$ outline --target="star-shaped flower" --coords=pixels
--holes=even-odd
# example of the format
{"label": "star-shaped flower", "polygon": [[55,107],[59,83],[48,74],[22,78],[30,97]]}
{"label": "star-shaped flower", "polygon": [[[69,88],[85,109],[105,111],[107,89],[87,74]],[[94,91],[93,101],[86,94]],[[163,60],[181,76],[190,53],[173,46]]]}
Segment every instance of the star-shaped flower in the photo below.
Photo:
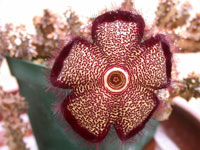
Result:
{"label": "star-shaped flower", "polygon": [[90,142],[100,142],[107,134],[111,125],[113,125],[120,139],[124,141],[132,137],[142,130],[149,119],[159,104],[159,100],[154,92],[159,89],[165,88],[170,84],[171,72],[171,55],[170,48],[163,35],[158,35],[154,36],[148,40],[142,42],[145,24],[143,19],[140,15],[125,11],[118,10],[105,13],[98,17],[93,21],[92,32],[92,42],[89,42],[79,37],[76,38],[65,46],[56,59],[51,72],[50,79],[52,84],[57,87],[67,89],[74,89],[62,102],[60,106],[61,112],[65,119],[77,133]]}

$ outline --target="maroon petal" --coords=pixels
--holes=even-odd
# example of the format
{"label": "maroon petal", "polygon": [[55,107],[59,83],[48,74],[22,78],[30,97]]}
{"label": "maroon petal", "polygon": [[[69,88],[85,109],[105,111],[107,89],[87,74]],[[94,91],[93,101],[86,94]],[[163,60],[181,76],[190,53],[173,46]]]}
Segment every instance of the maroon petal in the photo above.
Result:
{"label": "maroon petal", "polygon": [[172,55],[168,44],[163,35],[158,35],[142,43],[141,49],[143,50],[142,54],[132,61],[132,72],[133,73],[132,80],[135,83],[139,83],[146,87],[149,87],[155,89],[165,88],[170,84],[171,78],[171,68],[172,64],[171,59]]}
{"label": "maroon petal", "polygon": [[75,90],[76,94],[80,94],[84,92],[86,90],[90,90],[95,88],[95,84],[97,83],[97,79],[99,79],[101,75],[102,69],[105,67],[103,60],[96,55],[97,50],[93,50],[93,49],[90,43],[85,40],[80,38],[77,38],[65,46],[58,57],[57,57],[52,69],[51,72],[50,78],[53,85],[61,88],[71,88]]}
{"label": "maroon petal", "polygon": [[137,133],[143,129],[146,123],[150,118],[157,107],[159,103],[158,99],[154,93],[146,88],[139,86],[133,85],[135,86],[130,87],[121,97],[121,103],[117,120],[114,122],[114,126],[120,139],[123,141],[125,141],[137,134]]}
{"label": "maroon petal", "polygon": [[81,96],[77,96],[73,93],[67,96],[67,98],[62,102],[61,107],[61,112],[65,119],[78,134],[87,140],[94,143],[99,142],[104,139],[104,138],[107,134],[110,128],[110,121],[109,123],[110,116],[107,104],[111,100],[111,96],[104,91],[102,87],[97,87],[96,89],[86,92],[82,95]]}
{"label": "maroon petal", "polygon": [[[96,45],[102,49],[108,56],[115,57],[120,57],[124,55],[129,55],[129,52],[139,43],[142,38],[144,30],[144,21],[142,17],[138,14],[134,14],[130,12],[123,11],[117,10],[118,11],[114,11],[108,12],[96,18],[93,23],[92,30],[92,35],[94,43],[94,45]],[[134,49],[137,50],[139,49]]]}
{"label": "maroon petal", "polygon": [[50,79],[53,85],[62,88],[72,88],[73,92],[61,103],[61,112],[65,119],[77,133],[90,142],[98,142],[102,141],[108,132],[111,124],[113,124],[120,139],[124,141],[132,137],[141,130],[149,119],[159,103],[158,99],[154,93],[155,89],[164,88],[170,84],[171,76],[171,59],[172,55],[168,44],[163,35],[158,35],[142,43],[141,42],[144,30],[144,21],[140,15],[129,12],[117,10],[106,13],[96,18],[93,23],[92,32],[93,43],[90,43],[83,39],[77,38],[65,46],[57,58],[51,71]]}

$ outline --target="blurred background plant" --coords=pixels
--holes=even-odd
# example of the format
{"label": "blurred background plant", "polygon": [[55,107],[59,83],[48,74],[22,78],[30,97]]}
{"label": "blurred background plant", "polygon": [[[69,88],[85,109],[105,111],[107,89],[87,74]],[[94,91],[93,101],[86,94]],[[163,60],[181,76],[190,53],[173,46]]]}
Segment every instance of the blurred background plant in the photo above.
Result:
{"label": "blurred background plant", "polygon": [[0,61],[7,55],[11,57],[21,58],[27,60],[31,60],[37,63],[42,64],[49,65],[46,59],[47,58],[51,57],[52,53],[51,52],[58,48],[63,46],[68,40],[76,35],[86,34],[81,32],[83,30],[80,30],[82,23],[77,15],[70,8],[65,11],[63,15],[58,15],[47,9],[45,9],[42,16],[35,16],[33,19],[33,23],[35,28],[36,34],[32,35],[26,32],[26,28],[25,25],[15,26],[11,23],[4,26],[0,26]]}
{"label": "blurred background plant", "polygon": [[190,73],[187,78],[183,78],[183,80],[177,81],[172,85],[170,91],[169,89],[170,93],[170,97],[171,99],[177,96],[179,96],[183,98],[188,101],[193,97],[196,98],[200,98],[200,75],[198,75],[193,72],[194,73]]}
{"label": "blurred background plant", "polygon": [[[197,13],[195,16],[190,15],[192,7],[188,0],[184,4],[180,4],[180,1],[176,0],[175,1],[169,0],[160,0],[156,13],[156,16],[154,24],[154,28],[159,31],[163,31],[168,34],[171,39],[174,43],[173,47],[174,49],[174,53],[187,53],[200,52],[200,14]],[[172,81],[172,85],[169,91],[170,93],[170,97],[168,98],[172,99],[177,96],[179,96],[183,97],[187,101],[191,99],[192,97],[196,98],[200,98],[200,75],[195,74],[195,72],[188,74],[188,77],[181,79],[183,80],[177,79],[176,66],[176,62],[173,67],[174,71],[173,76],[174,81]]]}
{"label": "blurred background plant", "polygon": [[25,25],[15,26],[13,24],[9,23],[8,25],[7,23],[4,27],[0,26],[0,61],[7,55],[14,57],[30,60],[37,56],[36,50],[35,49],[31,43],[32,39],[32,35],[31,35],[27,33]]}
{"label": "blurred background plant", "polygon": [[55,50],[55,48],[59,47],[61,43],[60,41],[66,40],[65,41],[65,42],[69,40],[69,36],[70,38],[76,35],[80,35],[80,28],[82,24],[83,23],[79,21],[79,17],[70,8],[66,10],[62,16],[54,13],[51,11],[47,9],[44,10],[43,16],[37,16],[33,18],[33,23],[36,30],[36,35],[33,36],[32,43],[36,50],[38,54],[37,57],[42,58],[46,58],[50,56],[52,50]]}
{"label": "blurred background plant", "polygon": [[200,15],[198,12],[194,17],[190,15],[190,13],[192,8],[190,3],[187,1],[183,4],[181,5],[179,1],[175,0],[176,1],[168,0],[160,0],[156,13],[155,25],[159,30],[163,30],[168,33],[171,34],[171,39],[172,37],[175,42],[175,46],[179,48],[177,52],[182,53],[195,52],[199,52],[200,50]]}
{"label": "blurred background plant", "polygon": [[0,113],[2,116],[3,126],[5,130],[5,135],[7,140],[6,142],[9,148],[9,150],[28,150],[23,140],[23,138],[28,128],[28,123],[24,123],[23,119],[20,116],[23,114],[21,113],[25,113],[28,105],[24,98],[20,96],[19,92],[15,93],[7,93],[3,91],[1,87],[0,88]]}

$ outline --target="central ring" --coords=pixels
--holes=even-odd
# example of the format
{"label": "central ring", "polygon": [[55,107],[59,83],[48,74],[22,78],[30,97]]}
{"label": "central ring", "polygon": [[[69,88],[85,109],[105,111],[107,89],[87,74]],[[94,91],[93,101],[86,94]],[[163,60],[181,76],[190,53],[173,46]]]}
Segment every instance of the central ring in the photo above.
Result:
{"label": "central ring", "polygon": [[128,72],[123,69],[118,67],[114,67],[106,71],[105,75],[104,76],[104,84],[106,88],[112,92],[120,92],[124,90],[127,86],[129,81],[129,77]]}

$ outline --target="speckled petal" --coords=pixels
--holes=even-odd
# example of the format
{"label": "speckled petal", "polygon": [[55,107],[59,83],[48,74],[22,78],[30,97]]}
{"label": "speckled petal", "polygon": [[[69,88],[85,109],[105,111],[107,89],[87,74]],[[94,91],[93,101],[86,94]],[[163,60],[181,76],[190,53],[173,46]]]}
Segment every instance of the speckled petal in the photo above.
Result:
{"label": "speckled petal", "polygon": [[137,133],[143,129],[146,123],[152,115],[159,103],[159,101],[155,94],[151,91],[146,88],[142,87],[138,85],[128,89],[127,90],[121,97],[121,102],[119,114],[118,119],[114,122],[114,126],[120,139],[123,141],[125,141],[137,134]]}
{"label": "speckled petal", "polygon": [[103,59],[96,55],[97,51],[92,48],[91,44],[83,39],[79,38],[77,38],[65,46],[58,57],[57,57],[52,70],[51,73],[50,78],[53,85],[62,88],[70,88],[74,89],[76,94],[80,94],[87,90],[89,90],[94,89],[100,76],[101,76],[102,69],[106,67],[103,64]]}
{"label": "speckled petal", "polygon": [[168,43],[163,35],[158,35],[153,37],[146,41],[142,42],[145,23],[143,19],[139,14],[118,10],[105,13],[98,17],[93,21],[92,30],[92,43],[81,38],[77,38],[65,46],[57,58],[51,71],[50,80],[53,85],[62,88],[69,88],[73,90],[60,105],[61,113],[65,119],[77,133],[89,142],[97,143],[102,141],[105,137],[110,129],[110,125],[114,125],[118,135],[122,141],[126,141],[141,131],[156,109],[159,104],[159,100],[154,92],[158,89],[167,87],[170,83],[171,77],[171,59],[172,55]]}
{"label": "speckled petal", "polygon": [[158,89],[167,87],[170,83],[171,77],[171,59],[172,55],[170,51],[169,46],[165,39],[163,35],[158,35],[156,36],[151,38],[143,43],[142,44],[143,53],[135,59],[133,59],[132,65],[132,69],[129,69],[133,72],[132,81],[135,83],[137,83],[149,88]]}
{"label": "speckled petal", "polygon": [[106,92],[102,87],[97,87],[93,90],[88,91],[83,94],[83,95],[79,96],[75,96],[74,92],[67,96],[67,98],[62,102],[61,107],[61,111],[65,119],[77,133],[81,135],[81,136],[89,141],[94,143],[99,142],[105,137],[108,132],[110,128],[110,126],[109,119],[110,121],[108,106],[107,106],[109,101],[111,100],[111,96],[108,94]]}
{"label": "speckled petal", "polygon": [[92,33],[94,44],[101,48],[108,56],[117,57],[128,56],[130,51],[134,50],[139,51],[137,48],[133,49],[140,41],[143,35],[144,27],[144,21],[140,15],[138,14],[134,14],[130,12],[127,12],[118,10],[116,11],[112,11],[104,14],[94,20],[92,29]]}

